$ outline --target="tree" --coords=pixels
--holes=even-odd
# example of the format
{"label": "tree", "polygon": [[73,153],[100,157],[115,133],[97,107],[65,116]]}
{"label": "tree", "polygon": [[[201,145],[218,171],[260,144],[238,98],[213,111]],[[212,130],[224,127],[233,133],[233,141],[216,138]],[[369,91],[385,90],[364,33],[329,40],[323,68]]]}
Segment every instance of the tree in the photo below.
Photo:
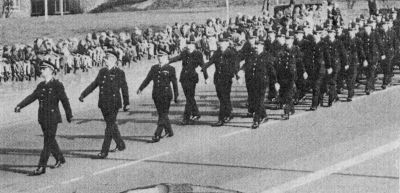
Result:
{"label": "tree", "polygon": [[1,16],[7,18],[9,18],[10,17],[12,13],[13,3],[14,3],[13,0],[2,0],[3,2],[2,12]]}

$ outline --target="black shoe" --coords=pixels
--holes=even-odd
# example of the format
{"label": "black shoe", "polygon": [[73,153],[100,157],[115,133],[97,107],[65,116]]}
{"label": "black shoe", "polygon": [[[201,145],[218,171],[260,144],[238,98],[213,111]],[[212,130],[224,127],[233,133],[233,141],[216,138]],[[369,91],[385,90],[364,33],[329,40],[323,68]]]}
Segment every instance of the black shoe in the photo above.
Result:
{"label": "black shoe", "polygon": [[366,93],[366,95],[370,95],[370,91],[365,91]]}
{"label": "black shoe", "polygon": [[175,135],[172,133],[166,133],[166,137],[173,137]]}
{"label": "black shoe", "polygon": [[153,136],[152,138],[152,142],[155,143],[159,142],[161,137],[159,136]]}
{"label": "black shoe", "polygon": [[222,121],[218,121],[218,122],[211,125],[213,127],[220,127],[224,125],[224,122]]}
{"label": "black shoe", "polygon": [[299,99],[296,99],[293,101],[294,105],[298,105],[299,103]]}
{"label": "black shoe", "polygon": [[332,102],[329,102],[328,105],[328,107],[332,107]]}
{"label": "black shoe", "polygon": [[290,115],[285,113],[285,114],[282,115],[282,119],[285,120],[289,120]]}
{"label": "black shoe", "polygon": [[66,161],[64,160],[59,161],[61,160],[57,160],[55,164],[51,169],[60,168],[62,165],[66,163]]}
{"label": "black shoe", "polygon": [[312,107],[308,110],[313,111],[317,110],[317,107]]}
{"label": "black shoe", "polygon": [[192,124],[192,120],[185,119],[181,121],[181,125],[191,125]]}
{"label": "black shoe", "polygon": [[334,102],[338,102],[340,99],[341,98],[337,97],[334,99]]}
{"label": "black shoe", "polygon": [[248,118],[252,118],[253,117],[253,113],[250,113],[250,112],[246,114],[245,117]]}
{"label": "black shoe", "polygon": [[347,98],[347,102],[352,102],[352,98]]}
{"label": "black shoe", "polygon": [[254,123],[253,121],[253,125],[250,127],[253,129],[257,129],[259,127],[259,123],[255,121]]}
{"label": "black shoe", "polygon": [[197,121],[202,117],[199,115],[194,115],[196,116],[192,116],[191,120],[193,121]]}
{"label": "black shoe", "polygon": [[225,117],[224,119],[225,124],[226,123],[230,122],[233,118],[232,114],[231,116]]}
{"label": "black shoe", "polygon": [[259,124],[262,124],[268,121],[267,117],[262,117],[259,122]]}
{"label": "black shoe", "polygon": [[45,167],[39,167],[31,173],[30,172],[29,176],[37,176],[45,173],[46,171]]}
{"label": "black shoe", "polygon": [[382,90],[385,90],[387,87],[387,85],[383,85],[381,86]]}
{"label": "black shoe", "polygon": [[106,153],[101,152],[102,153],[97,154],[97,159],[104,159],[109,155]]}
{"label": "black shoe", "polygon": [[117,147],[109,151],[110,152],[124,151],[126,148],[127,147],[123,146],[121,147]]}

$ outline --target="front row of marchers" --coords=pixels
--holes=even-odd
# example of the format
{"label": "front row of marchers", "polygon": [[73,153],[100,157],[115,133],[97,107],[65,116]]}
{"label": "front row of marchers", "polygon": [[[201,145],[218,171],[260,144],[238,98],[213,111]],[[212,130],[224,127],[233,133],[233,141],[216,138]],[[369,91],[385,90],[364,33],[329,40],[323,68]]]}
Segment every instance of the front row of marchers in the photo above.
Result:
{"label": "front row of marchers", "polygon": [[[182,70],[179,78],[187,101],[184,112],[182,124],[189,125],[200,119],[200,115],[195,98],[195,89],[199,79],[196,68],[201,67],[205,79],[208,79],[207,68],[215,64],[214,84],[220,104],[218,120],[213,126],[222,126],[233,118],[232,113],[231,96],[232,81],[235,77],[239,80],[238,72],[242,69],[245,73],[245,78],[248,95],[248,116],[253,118],[253,130],[268,119],[264,103],[266,94],[270,100],[275,99],[278,103],[278,107],[284,110],[283,119],[287,120],[291,114],[295,114],[294,105],[303,99],[306,93],[312,90],[312,102],[310,110],[316,110],[318,106],[322,106],[324,93],[329,94],[328,106],[332,106],[333,102],[338,101],[338,92],[341,92],[345,81],[348,89],[347,101],[351,101],[354,95],[354,88],[362,75],[366,75],[366,84],[365,91],[368,96],[374,90],[377,68],[381,68],[384,75],[382,89],[390,85],[393,74],[393,60],[400,49],[399,38],[394,32],[400,26],[397,22],[394,28],[390,22],[379,23],[380,28],[376,30],[374,20],[367,24],[348,29],[345,34],[340,27],[336,29],[315,29],[308,33],[307,25],[303,30],[298,29],[287,34],[281,34],[272,30],[268,30],[268,37],[266,41],[258,41],[256,37],[249,35],[245,44],[239,50],[231,46],[229,38],[224,38],[219,41],[219,48],[205,64],[202,53],[196,49],[194,42],[188,40],[187,47],[177,56],[170,59],[166,53],[159,52],[158,57],[159,63],[153,66],[145,79],[137,91],[138,95],[153,80],[153,91],[152,96],[159,116],[158,125],[152,141],[157,143],[162,137],[163,129],[166,136],[171,138],[174,134],[168,117],[171,100],[178,102],[178,86],[175,68],[169,64],[182,60]],[[54,168],[61,166],[66,162],[55,139],[57,126],[62,121],[58,105],[61,100],[69,123],[72,118],[72,111],[62,83],[54,79],[53,74],[55,67],[51,62],[43,61],[40,66],[41,74],[45,80],[38,85],[34,92],[25,99],[15,108],[16,113],[34,101],[39,99],[39,123],[42,128],[44,136],[44,147],[40,156],[39,166],[31,175],[39,175],[45,173],[50,153],[57,159]],[[82,93],[79,99],[82,103],[86,96],[99,86],[99,101],[98,106],[101,110],[106,124],[105,136],[101,152],[96,156],[100,159],[106,158],[111,151],[123,151],[126,147],[116,124],[116,119],[119,109],[128,110],[129,106],[128,88],[124,72],[116,66],[117,60],[115,52],[108,52],[104,60],[106,67],[100,70],[97,77]],[[110,151],[110,144],[113,139],[117,143],[116,148]],[[244,64],[240,65],[243,60]]]}

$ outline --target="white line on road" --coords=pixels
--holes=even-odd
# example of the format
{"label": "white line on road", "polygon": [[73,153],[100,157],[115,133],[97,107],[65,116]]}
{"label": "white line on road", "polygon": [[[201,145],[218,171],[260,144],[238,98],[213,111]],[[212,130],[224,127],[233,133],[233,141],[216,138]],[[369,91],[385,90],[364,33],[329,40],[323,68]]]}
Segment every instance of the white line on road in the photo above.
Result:
{"label": "white line on road", "polygon": [[124,164],[120,165],[105,169],[98,171],[93,173],[93,175],[96,175],[103,174],[103,173],[118,169],[130,166],[147,160],[153,159],[155,158],[164,156],[170,154],[170,152],[166,152],[164,153],[152,156],[138,160],[134,161]]}
{"label": "white line on road", "polygon": [[62,182],[60,183],[64,185],[71,183],[81,180],[85,177],[84,176],[80,176],[80,177],[75,178]]}
{"label": "white line on road", "polygon": [[[54,185],[50,185],[45,187],[35,190],[37,191],[35,192],[40,192],[54,187]],[[29,192],[30,192],[30,191],[29,190]]]}
{"label": "white line on road", "polygon": [[267,190],[260,192],[263,193],[283,193],[295,189],[299,187],[313,182],[343,170],[352,166],[357,165],[361,163],[379,156],[380,155],[393,151],[400,148],[400,140],[395,141],[374,149],[362,154],[347,160],[338,163],[321,170],[315,172],[311,174],[301,177],[280,185]]}
{"label": "white line on road", "polygon": [[244,129],[237,131],[226,134],[221,136],[221,138],[224,138],[232,136],[238,134],[246,132],[249,132],[251,130],[247,129]]}

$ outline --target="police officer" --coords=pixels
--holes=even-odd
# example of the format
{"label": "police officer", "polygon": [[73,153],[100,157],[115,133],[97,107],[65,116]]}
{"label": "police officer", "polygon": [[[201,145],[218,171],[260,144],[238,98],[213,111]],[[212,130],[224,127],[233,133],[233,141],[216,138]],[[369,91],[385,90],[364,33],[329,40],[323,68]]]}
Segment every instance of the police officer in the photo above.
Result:
{"label": "police officer", "polygon": [[[270,53],[273,58],[276,58],[279,51],[281,49],[284,47],[284,36],[283,38],[279,36],[278,39],[276,33],[272,28],[268,28],[267,35],[267,39],[264,44],[264,48],[265,52]],[[268,92],[268,97],[267,95],[268,100],[272,101],[277,95],[274,85],[275,83],[270,82],[268,86],[269,87]],[[274,62],[273,65],[275,64]],[[279,38],[279,42],[278,40]]]}
{"label": "police officer", "polygon": [[343,45],[336,38],[335,30],[331,29],[328,32],[328,36],[326,41],[325,54],[324,52],[325,63],[325,67],[327,71],[324,82],[323,87],[322,95],[327,92],[329,96],[328,103],[328,107],[330,107],[334,101],[338,101],[337,90],[336,85],[337,87],[337,78],[340,71],[341,63],[346,63],[347,59]]}
{"label": "police officer", "polygon": [[250,83],[251,79],[248,78],[253,74],[252,68],[252,64],[256,63],[256,58],[258,54],[257,52],[256,43],[256,37],[254,36],[249,36],[249,39],[246,41],[241,50],[239,50],[239,55],[240,61],[244,60],[245,63],[243,64],[242,69],[244,69],[246,86],[248,94],[248,112],[246,116],[247,117],[253,117],[253,116],[255,112],[255,105],[252,104],[256,101],[253,100],[254,95],[253,90],[255,90],[251,88],[253,83]]}
{"label": "police officer", "polygon": [[378,34],[380,39],[382,43],[382,49],[381,47],[382,52],[381,55],[382,55],[381,59],[382,68],[384,76],[382,87],[382,89],[386,89],[387,86],[391,84],[392,74],[392,62],[394,57],[395,51],[396,46],[397,48],[397,40],[394,33],[395,32],[390,29],[389,28],[389,21],[388,23],[387,21],[382,23],[382,25],[381,29]]}
{"label": "police officer", "polygon": [[350,28],[348,32],[349,36],[344,45],[345,45],[345,49],[347,50],[348,64],[344,66],[344,76],[345,78],[348,91],[347,102],[351,102],[354,95],[354,89],[358,72],[359,67],[360,65],[359,61],[360,61],[359,57],[361,56],[363,52],[363,48],[361,42],[361,41],[356,35],[357,32],[355,28]]}
{"label": "police officer", "polygon": [[325,47],[324,43],[321,39],[321,35],[322,31],[313,31],[313,39],[308,49],[310,50],[309,54],[305,55],[305,63],[307,64],[306,69],[307,73],[310,75],[309,80],[313,91],[312,102],[310,110],[312,111],[316,110],[318,106],[322,103],[321,93],[321,89],[326,73],[325,65],[324,56],[323,57]]}
{"label": "police officer", "polygon": [[232,112],[231,97],[230,97],[232,85],[232,79],[236,74],[236,78],[238,78],[237,73],[239,69],[237,55],[229,46],[228,39],[224,38],[219,42],[219,48],[210,59],[202,68],[202,72],[206,72],[207,68],[214,64],[215,64],[214,82],[216,89],[218,100],[219,98],[220,105],[218,121],[214,124],[212,126],[218,127],[223,125],[233,119]]}
{"label": "police officer", "polygon": [[375,76],[377,65],[380,55],[380,42],[378,37],[377,36],[376,32],[372,32],[372,24],[370,23],[364,27],[364,32],[359,35],[361,42],[363,51],[360,59],[362,60],[362,64],[365,69],[366,76],[367,80],[365,91],[367,95],[368,95],[375,90]]}
{"label": "police officer", "polygon": [[191,124],[195,121],[199,120],[200,116],[198,108],[196,103],[195,96],[196,85],[199,81],[198,75],[195,69],[204,65],[204,61],[202,53],[196,49],[194,41],[187,41],[187,49],[183,50],[181,54],[175,57],[170,59],[169,62],[172,63],[182,60],[182,69],[179,80],[181,83],[186,99],[186,103],[183,118],[182,124],[185,125]]}
{"label": "police officer", "polygon": [[262,42],[257,42],[253,47],[254,52],[250,52],[252,54],[247,56],[252,59],[248,59],[242,68],[244,69],[245,73],[246,84],[248,92],[248,97],[249,109],[252,109],[254,112],[253,120],[252,129],[255,129],[267,119],[267,116],[264,103],[266,89],[270,82],[276,83],[276,73],[273,67],[274,58],[271,53],[263,51],[264,50],[264,46]]}
{"label": "police officer", "polygon": [[97,155],[99,159],[103,159],[107,157],[109,152],[110,146],[112,139],[116,142],[116,148],[112,151],[123,151],[126,147],[124,142],[121,137],[116,121],[118,112],[122,106],[121,95],[122,91],[123,105],[123,110],[128,112],[129,106],[129,97],[128,88],[124,71],[118,68],[116,65],[118,59],[116,53],[112,52],[108,52],[104,60],[106,67],[102,68],[99,72],[96,78],[80,95],[79,100],[81,101],[98,87],[99,87],[99,98],[98,105],[103,115],[106,125],[105,134],[101,152]]}
{"label": "police officer", "polygon": [[301,55],[298,58],[298,60],[296,64],[297,76],[296,87],[295,104],[297,104],[299,100],[303,99],[308,91],[309,90],[308,77],[309,76],[307,71],[306,70],[306,66],[310,64],[305,62],[305,56],[309,55],[310,49],[309,50],[310,45],[310,41],[306,39],[304,39],[304,31],[301,29],[297,29],[299,30],[295,30],[295,39],[294,44],[297,49],[299,49]]}
{"label": "police officer", "polygon": [[44,146],[41,153],[38,168],[31,173],[31,175],[40,175],[46,172],[47,163],[51,153],[56,160],[54,167],[55,168],[61,167],[65,163],[65,159],[59,147],[55,138],[58,124],[62,122],[60,111],[58,105],[60,100],[65,111],[67,121],[70,123],[73,116],[68,98],[66,94],[62,83],[54,78],[53,74],[55,70],[55,66],[51,63],[47,61],[42,61],[40,65],[41,76],[45,79],[41,82],[39,84],[32,94],[28,96],[16,106],[15,111],[18,113],[23,108],[36,100],[39,100],[38,122],[41,126],[44,138]]}
{"label": "police officer", "polygon": [[[162,51],[158,51],[158,58],[159,64],[153,65],[145,79],[142,83],[137,91],[137,94],[141,94],[142,90],[153,80],[153,86],[152,95],[159,117],[158,121],[158,125],[153,138],[153,142],[157,142],[160,141],[162,132],[165,128],[166,137],[172,137],[174,134],[171,126],[170,121],[168,116],[170,107],[171,100],[174,98],[175,103],[179,102],[178,101],[178,90],[176,74],[175,68],[169,65],[168,54]],[[171,86],[171,82],[173,87],[173,92]]]}
{"label": "police officer", "polygon": [[293,101],[295,89],[295,83],[297,79],[296,64],[299,58],[300,54],[298,49],[293,45],[294,40],[294,36],[287,35],[286,38],[285,48],[279,52],[276,61],[276,66],[275,64],[276,69],[277,79],[278,84],[275,84],[275,89],[279,91],[279,95],[280,101],[283,105],[284,111],[284,115],[282,115],[283,120],[288,120],[290,115],[295,113]]}

